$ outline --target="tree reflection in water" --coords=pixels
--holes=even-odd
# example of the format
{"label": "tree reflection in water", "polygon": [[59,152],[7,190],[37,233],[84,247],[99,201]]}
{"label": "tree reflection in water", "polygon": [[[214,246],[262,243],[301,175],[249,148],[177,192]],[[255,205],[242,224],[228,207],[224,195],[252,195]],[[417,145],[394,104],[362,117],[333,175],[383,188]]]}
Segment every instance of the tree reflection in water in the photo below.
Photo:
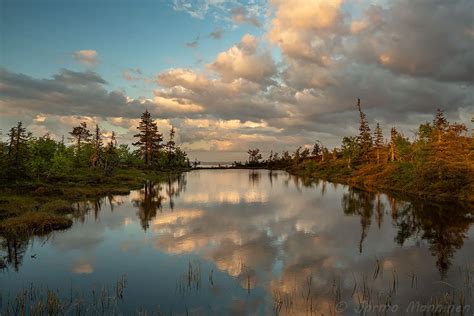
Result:
{"label": "tree reflection in water", "polygon": [[24,255],[28,247],[29,241],[28,237],[15,236],[3,239],[0,243],[1,249],[5,251],[6,255],[4,258],[0,258],[1,263],[0,268],[4,269],[10,267],[11,267],[18,272],[20,267],[23,260]]}
{"label": "tree reflection in water", "polygon": [[[171,211],[174,207],[174,198],[178,197],[185,189],[186,183],[186,178],[182,175],[171,175],[165,180],[159,183],[147,181],[143,187],[139,192],[139,197],[133,201],[133,205],[138,208],[137,214],[140,220],[141,227],[146,231],[149,227],[149,222],[156,217],[158,210],[162,210],[162,202],[168,199]],[[30,243],[36,237],[30,236],[18,236],[0,236],[0,271],[10,267],[17,271],[19,271],[25,253]],[[92,213],[95,221],[99,221],[101,212],[107,204],[113,213],[114,207],[123,203],[119,195],[110,195],[94,198],[96,199],[75,202],[72,206],[74,210],[71,216],[77,221],[81,223],[86,223],[87,214]],[[56,232],[52,232],[44,236],[37,236],[42,243],[44,238],[46,240]],[[166,190],[163,189],[163,185],[166,185]]]}
{"label": "tree reflection in water", "polygon": [[[163,208],[163,203],[168,198],[170,209],[174,210],[174,198],[178,197],[185,189],[186,183],[185,177],[182,175],[170,175],[166,181],[155,183],[157,182],[147,181],[144,186],[139,192],[139,196],[133,202],[134,206],[138,208],[137,214],[140,220],[140,224],[145,232],[149,227],[150,221],[154,219],[157,215],[158,210],[161,212]],[[164,185],[166,189],[162,189]]]}
{"label": "tree reflection in water", "polygon": [[[227,275],[240,285],[231,295],[244,291],[249,299],[264,301],[263,290],[275,300],[276,310],[297,310],[297,299],[304,297],[302,312],[310,313],[314,306],[326,306],[342,298],[348,300],[359,295],[363,298],[370,283],[376,293],[384,295],[388,279],[397,273],[404,288],[397,294],[400,300],[408,300],[415,291],[406,281],[406,273],[416,273],[424,281],[438,280],[438,270],[443,278],[461,260],[453,259],[455,252],[463,246],[473,220],[472,214],[466,207],[431,203],[413,200],[409,202],[385,194],[368,192],[320,180],[300,178],[278,171],[241,170],[215,174],[188,176],[189,186],[186,181],[187,175],[171,176],[159,182],[147,182],[141,190],[133,191],[126,198],[112,195],[75,203],[73,217],[89,226],[77,225],[75,234],[64,240],[64,249],[83,246],[87,255],[99,245],[106,231],[121,241],[115,248],[107,246],[111,254],[116,248],[122,251],[134,251],[143,247],[140,232],[154,229],[146,235],[161,255],[174,254],[172,260],[192,260],[187,257],[197,256],[203,263],[202,271],[214,289],[223,286],[222,275]],[[0,262],[12,270],[27,270],[28,265],[21,266],[22,260],[30,258],[29,238],[17,238],[0,239]],[[193,280],[201,282],[201,267],[190,265],[184,274],[178,277],[178,289],[189,287]],[[138,259],[148,262],[154,258],[155,251],[143,251]],[[83,231],[92,235],[96,228],[97,237],[88,244]],[[371,277],[374,262],[381,276],[385,271],[385,277]],[[426,243],[427,247],[411,247],[413,242]],[[176,268],[171,265],[164,273],[172,275]],[[205,292],[206,288],[199,283],[195,288]],[[109,263],[110,258],[102,258],[104,263]],[[428,258],[430,251],[433,257],[433,263]],[[342,226],[345,230],[344,235],[339,231]],[[469,246],[467,241],[461,253]],[[449,273],[446,283],[454,274]],[[373,252],[381,256],[374,259]],[[105,213],[108,207],[113,214]],[[355,241],[346,239],[354,236]],[[138,225],[127,225],[134,222]]]}
{"label": "tree reflection in water", "polygon": [[[468,230],[474,219],[471,212],[464,206],[455,204],[429,203],[425,201],[418,201],[404,202],[388,196],[388,200],[390,205],[393,223],[397,229],[395,240],[399,245],[403,245],[410,237],[428,241],[431,254],[437,258],[436,265],[442,277],[445,277],[456,250],[462,247],[467,236]],[[348,193],[343,194],[342,205],[345,215],[360,215],[361,229],[361,236],[359,246],[360,254],[363,250],[363,244],[371,224],[371,220],[374,212],[379,228],[383,220],[384,206],[378,193],[373,193],[349,187]]]}
{"label": "tree reflection in water", "polygon": [[441,204],[423,203],[415,201],[396,211],[397,217],[395,221],[398,231],[396,238],[396,242],[402,246],[407,239],[415,236],[428,241],[430,250],[433,256],[437,257],[436,265],[440,272],[442,277],[445,277],[448,270],[451,265],[451,260],[454,255],[456,250],[462,247],[467,236],[468,229],[474,221],[473,215],[460,205],[450,204]]}
{"label": "tree reflection in water", "polygon": [[261,177],[261,171],[259,170],[250,170],[249,175],[249,183],[254,186],[259,184]]}
{"label": "tree reflection in water", "polygon": [[363,249],[363,243],[366,237],[371,224],[372,214],[373,216],[375,194],[370,193],[365,191],[358,190],[351,188],[348,193],[344,194],[342,200],[342,205],[345,215],[359,215],[361,224],[361,235],[359,243],[359,252],[362,253]]}

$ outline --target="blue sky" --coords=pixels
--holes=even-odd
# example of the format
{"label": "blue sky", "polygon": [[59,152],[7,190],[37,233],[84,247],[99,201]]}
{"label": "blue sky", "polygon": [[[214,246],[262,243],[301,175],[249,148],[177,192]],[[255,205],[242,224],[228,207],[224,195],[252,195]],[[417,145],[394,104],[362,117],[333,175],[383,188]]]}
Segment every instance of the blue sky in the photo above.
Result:
{"label": "blue sky", "polygon": [[[100,73],[109,83],[111,89],[125,89],[136,98],[144,91],[137,90],[122,78],[123,69],[138,68],[149,75],[174,67],[199,67],[210,61],[220,52],[231,46],[249,31],[260,33],[252,26],[233,27],[229,22],[212,17],[212,11],[204,18],[193,18],[185,11],[176,10],[172,1],[74,0],[69,1],[49,0],[6,0],[2,0],[2,50],[1,65],[7,68],[37,77],[50,77],[60,68],[80,70],[85,68],[70,57],[75,51],[89,49],[97,51],[100,62],[94,70]],[[218,40],[212,38],[208,35],[217,29],[222,29],[225,36]],[[185,45],[199,37],[198,47],[190,48]]]}
{"label": "blue sky", "polygon": [[145,108],[157,119],[160,130],[166,135],[171,126],[176,127],[178,140],[193,160],[245,160],[247,148],[259,147],[263,152],[293,150],[299,146],[311,146],[317,141],[330,148],[340,146],[341,137],[357,134],[358,118],[355,103],[359,97],[372,127],[380,122],[386,135],[394,125],[408,137],[413,137],[418,124],[431,120],[437,108],[443,108],[450,120],[466,123],[470,128],[474,109],[474,2],[469,0],[435,1],[387,0],[171,0],[167,1],[97,0],[0,0],[0,131],[6,131],[20,119],[37,137],[47,133],[58,139],[84,120],[89,126],[100,124],[108,136],[114,130],[122,143],[132,143],[137,119]]}

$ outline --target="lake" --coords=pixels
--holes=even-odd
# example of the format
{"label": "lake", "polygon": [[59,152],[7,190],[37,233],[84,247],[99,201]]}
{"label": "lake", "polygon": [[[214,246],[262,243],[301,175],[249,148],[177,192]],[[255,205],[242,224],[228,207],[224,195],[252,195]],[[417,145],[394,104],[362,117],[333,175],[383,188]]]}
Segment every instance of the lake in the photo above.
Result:
{"label": "lake", "polygon": [[338,184],[321,181],[309,182],[281,171],[255,170],[197,170],[174,177],[163,183],[147,183],[142,189],[123,196],[107,196],[94,201],[86,201],[75,204],[74,223],[70,229],[24,240],[1,240],[0,257],[5,257],[6,267],[0,271],[1,311],[18,301],[17,293],[26,293],[24,300],[55,295],[62,303],[58,303],[66,314],[74,314],[79,310],[85,314],[126,314],[161,312],[167,315],[268,315],[275,314],[286,315],[385,314],[416,314],[428,308],[457,308],[472,316],[474,312],[473,298],[474,278],[474,246],[473,211],[460,206],[401,200],[381,193],[369,193]]}

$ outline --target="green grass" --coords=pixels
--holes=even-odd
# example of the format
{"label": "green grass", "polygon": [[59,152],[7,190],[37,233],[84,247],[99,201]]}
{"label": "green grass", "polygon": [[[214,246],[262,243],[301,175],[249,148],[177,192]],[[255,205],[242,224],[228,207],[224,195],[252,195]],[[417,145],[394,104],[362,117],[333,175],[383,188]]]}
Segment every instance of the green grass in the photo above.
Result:
{"label": "green grass", "polygon": [[132,190],[141,188],[145,181],[163,181],[176,172],[161,172],[144,169],[119,169],[111,176],[107,177],[100,172],[79,169],[75,174],[63,179],[56,179],[52,182],[24,181],[13,185],[3,184],[0,188],[0,235],[15,234],[39,234],[58,229],[68,228],[73,223],[65,216],[74,211],[72,204],[76,201],[95,198],[108,195],[126,195]]}
{"label": "green grass", "polygon": [[[399,162],[375,164],[363,164],[356,167],[348,168],[345,162],[341,160],[320,162],[316,163],[310,160],[289,167],[287,171],[293,174],[306,178],[321,179],[351,185],[360,188],[370,190],[378,190],[401,193],[401,194],[420,197],[432,200],[443,201],[454,200],[461,201],[474,202],[474,181],[470,180],[469,176],[466,172],[450,169],[443,172],[443,181],[436,178],[429,180],[421,177],[417,172],[417,166],[412,163],[403,162]],[[437,175],[432,172],[427,174],[433,177]]]}
{"label": "green grass", "polygon": [[47,202],[43,204],[39,207],[39,211],[46,212],[61,214],[67,214],[73,212],[74,210],[71,205],[71,202],[66,200],[60,199],[56,199]]}
{"label": "green grass", "polygon": [[30,212],[32,211],[21,214],[20,216],[9,218],[0,222],[0,234],[4,236],[29,235],[45,234],[55,230],[65,229],[70,227],[72,224],[72,220],[63,216],[45,212]]}

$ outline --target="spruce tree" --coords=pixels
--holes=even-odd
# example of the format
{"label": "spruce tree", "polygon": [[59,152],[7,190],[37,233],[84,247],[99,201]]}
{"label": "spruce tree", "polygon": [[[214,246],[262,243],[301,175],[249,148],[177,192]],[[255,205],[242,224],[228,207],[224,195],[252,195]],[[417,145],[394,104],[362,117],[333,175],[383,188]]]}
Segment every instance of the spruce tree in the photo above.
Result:
{"label": "spruce tree", "polygon": [[139,151],[143,158],[146,165],[150,165],[155,158],[157,158],[157,155],[161,149],[162,145],[161,143],[163,139],[162,134],[158,130],[157,124],[152,118],[150,113],[146,110],[141,116],[141,120],[138,127],[139,133],[133,136],[139,139],[133,145],[139,147]]}
{"label": "spruce tree", "polygon": [[316,160],[321,154],[321,146],[318,141],[314,144],[311,154]]}
{"label": "spruce tree", "polygon": [[374,132],[374,143],[376,151],[376,155],[377,163],[378,165],[380,162],[380,154],[381,150],[383,147],[383,133],[379,123],[377,123],[376,128]]}
{"label": "spruce tree", "polygon": [[449,124],[445,116],[443,111],[441,109],[437,109],[437,114],[436,112],[433,122],[433,124],[436,140],[438,143],[442,143],[441,142],[442,137],[448,128]]}
{"label": "spruce tree", "polygon": [[97,123],[95,128],[93,137],[92,142],[93,152],[91,158],[91,166],[94,168],[98,166],[100,164],[102,156],[103,148],[103,146],[102,133]]}
{"label": "spruce tree", "polygon": [[114,169],[116,168],[119,163],[119,154],[117,148],[117,143],[116,136],[115,132],[112,132],[111,138],[109,142],[104,149],[103,156],[103,167],[106,174],[107,175],[111,175]]}
{"label": "spruce tree", "polygon": [[390,147],[389,146],[390,154],[390,159],[393,163],[397,158],[397,155],[396,140],[399,134],[398,133],[397,129],[394,127],[391,128],[391,132]]}
{"label": "spruce tree", "polygon": [[175,130],[173,126],[170,130],[169,139],[167,143],[166,144],[167,154],[167,158],[169,165],[174,159],[176,148],[176,144],[174,140],[175,134]]}
{"label": "spruce tree", "polygon": [[358,99],[357,105],[360,116],[360,124],[359,131],[358,142],[360,149],[360,153],[364,161],[369,162],[369,154],[373,143],[372,139],[371,132],[365,113],[361,109],[360,99]]}
{"label": "spruce tree", "polygon": [[175,143],[174,139],[175,135],[175,130],[173,126],[170,131],[170,134],[169,139],[166,145],[168,152],[169,153],[170,153],[174,152],[176,143]]}
{"label": "spruce tree", "polygon": [[26,175],[26,163],[28,156],[28,142],[31,137],[31,133],[27,132],[23,126],[22,122],[18,122],[16,127],[12,127],[8,135],[9,139],[7,153],[8,163],[9,175],[13,177],[24,176]]}
{"label": "spruce tree", "polygon": [[81,146],[85,143],[89,142],[92,136],[91,132],[88,130],[86,122],[82,122],[79,126],[74,127],[72,131],[68,133],[73,137],[69,138],[76,143],[76,154],[79,155],[81,151]]}

